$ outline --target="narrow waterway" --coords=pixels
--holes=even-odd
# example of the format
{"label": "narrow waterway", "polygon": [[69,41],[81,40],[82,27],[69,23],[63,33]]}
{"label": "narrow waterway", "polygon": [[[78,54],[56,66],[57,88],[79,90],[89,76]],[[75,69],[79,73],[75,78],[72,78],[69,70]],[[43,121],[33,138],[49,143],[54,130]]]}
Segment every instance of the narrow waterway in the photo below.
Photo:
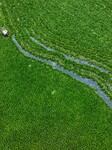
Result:
{"label": "narrow waterway", "polygon": [[79,64],[86,65],[97,69],[101,71],[102,72],[107,73],[105,74],[109,74],[109,72],[105,69],[95,65],[87,61],[74,58],[67,55],[54,49],[47,46],[42,43],[38,40],[31,36],[30,37],[30,38],[32,41],[46,49],[47,51],[58,52],[62,54],[66,59],[70,60]]}
{"label": "narrow waterway", "polygon": [[112,108],[112,103],[102,90],[100,88],[96,82],[91,79],[85,78],[84,78],[80,76],[75,73],[65,69],[59,65],[58,65],[54,62],[49,60],[43,59],[39,57],[37,57],[33,55],[28,52],[25,51],[21,46],[16,39],[14,35],[12,36],[12,40],[17,47],[21,53],[22,53],[26,56],[30,58],[34,59],[47,64],[53,67],[53,68],[58,70],[61,71],[61,72],[71,76],[72,77],[81,82],[86,84],[87,85],[91,86],[92,87],[96,90],[96,92],[108,105],[109,106]]}

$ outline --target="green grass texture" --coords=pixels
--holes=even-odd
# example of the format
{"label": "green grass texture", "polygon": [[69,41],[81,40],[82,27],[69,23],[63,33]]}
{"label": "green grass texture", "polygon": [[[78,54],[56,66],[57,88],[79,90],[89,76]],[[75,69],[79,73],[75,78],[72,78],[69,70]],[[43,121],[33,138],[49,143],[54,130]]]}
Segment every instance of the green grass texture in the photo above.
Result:
{"label": "green grass texture", "polygon": [[[43,63],[31,59],[26,57],[21,53],[19,51],[12,41],[11,36],[14,34],[25,50],[37,56],[55,61],[59,64],[76,72],[80,75],[94,79],[111,100],[112,93],[107,84],[112,85],[111,77],[112,71],[112,29],[111,25],[112,21],[112,2],[109,0],[105,1],[101,0],[93,1],[73,0],[69,1],[49,0],[27,0],[13,1],[3,0],[0,6],[0,27],[5,26],[9,32],[9,38],[4,38],[1,34],[0,37],[0,94],[0,148],[2,150],[100,150],[112,150],[112,109],[108,107],[104,101],[97,95],[93,89],[67,75],[64,74]],[[62,52],[76,58],[85,60],[108,70],[110,75],[103,73],[97,69],[77,64],[66,60],[59,52]],[[57,50],[59,53],[52,52],[47,52],[45,49],[31,41],[28,34],[25,29],[29,31],[30,35],[37,39],[46,45]]]}

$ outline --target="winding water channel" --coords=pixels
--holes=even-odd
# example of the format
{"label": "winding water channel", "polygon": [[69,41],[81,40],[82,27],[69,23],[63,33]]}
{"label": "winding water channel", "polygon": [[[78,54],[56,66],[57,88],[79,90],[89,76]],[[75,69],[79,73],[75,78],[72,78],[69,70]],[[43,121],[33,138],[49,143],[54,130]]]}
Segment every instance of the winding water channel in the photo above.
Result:
{"label": "winding water channel", "polygon": [[[53,67],[53,68],[58,70],[61,71],[61,72],[71,76],[72,77],[81,82],[86,84],[87,85],[91,86],[92,87],[96,90],[96,92],[108,105],[109,106],[112,108],[112,102],[110,100],[100,88],[96,82],[91,79],[85,78],[84,78],[80,76],[75,73],[65,69],[59,65],[58,65],[54,62],[49,60],[43,59],[39,57],[37,57],[34,55],[30,54],[30,53],[25,51],[21,46],[16,39],[14,35],[12,36],[12,40],[17,47],[21,53],[22,53],[26,56],[28,57],[36,60],[47,64]],[[43,44],[39,42],[37,43],[41,44],[42,47],[43,45]]]}
{"label": "winding water channel", "polygon": [[66,59],[73,61],[79,64],[86,65],[97,69],[107,74],[109,74],[109,72],[105,69],[95,65],[87,61],[74,58],[67,55],[54,49],[47,46],[42,43],[38,40],[31,36],[30,37],[30,38],[32,41],[46,49],[47,51],[58,52],[62,54]]}

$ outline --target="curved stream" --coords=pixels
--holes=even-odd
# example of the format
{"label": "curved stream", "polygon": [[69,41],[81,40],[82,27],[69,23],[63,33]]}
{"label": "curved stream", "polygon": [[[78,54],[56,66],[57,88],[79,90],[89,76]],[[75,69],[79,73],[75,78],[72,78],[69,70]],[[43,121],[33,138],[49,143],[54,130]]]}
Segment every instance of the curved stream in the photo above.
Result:
{"label": "curved stream", "polygon": [[71,76],[72,77],[83,83],[85,83],[85,84],[90,86],[94,88],[95,89],[97,94],[101,97],[102,97],[102,98],[108,105],[109,106],[112,108],[112,103],[102,90],[100,88],[96,82],[91,79],[85,78],[83,78],[75,73],[71,72],[72,71],[67,70],[62,67],[58,65],[54,62],[49,60],[43,59],[39,57],[37,57],[33,55],[28,52],[25,51],[21,46],[16,39],[14,35],[12,36],[12,40],[19,50],[21,52],[26,56],[39,61],[42,62],[43,62],[51,66],[55,69],[59,70],[64,73]]}
{"label": "curved stream", "polygon": [[[74,58],[70,56],[66,55],[62,52],[60,52],[56,50],[45,45],[38,40],[33,37],[29,35],[31,40],[37,44],[41,46],[47,50],[47,51],[58,52],[62,54],[66,59],[76,62],[76,63],[86,65],[97,69],[107,74],[109,74],[109,72],[105,69],[97,66],[87,61]],[[28,31],[27,30],[27,32],[28,32]]]}

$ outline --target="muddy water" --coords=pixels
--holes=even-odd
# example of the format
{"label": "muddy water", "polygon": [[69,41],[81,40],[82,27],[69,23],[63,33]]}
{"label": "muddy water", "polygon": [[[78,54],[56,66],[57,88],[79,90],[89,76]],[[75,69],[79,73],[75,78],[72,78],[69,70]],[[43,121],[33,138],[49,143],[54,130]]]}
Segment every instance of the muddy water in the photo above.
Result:
{"label": "muddy water", "polygon": [[102,98],[108,105],[109,106],[112,108],[112,103],[102,90],[101,90],[96,82],[91,79],[80,77],[82,76],[77,75],[77,74],[65,69],[62,67],[56,64],[55,62],[48,60],[37,57],[25,51],[21,46],[16,39],[14,35],[12,36],[12,40],[17,47],[21,53],[22,53],[26,56],[28,57],[36,60],[47,64],[53,67],[53,68],[58,70],[61,71],[61,72],[71,76],[72,77],[81,82],[86,84],[87,85],[88,85],[94,88],[95,90],[96,88],[96,92],[101,98],[102,96]]}

